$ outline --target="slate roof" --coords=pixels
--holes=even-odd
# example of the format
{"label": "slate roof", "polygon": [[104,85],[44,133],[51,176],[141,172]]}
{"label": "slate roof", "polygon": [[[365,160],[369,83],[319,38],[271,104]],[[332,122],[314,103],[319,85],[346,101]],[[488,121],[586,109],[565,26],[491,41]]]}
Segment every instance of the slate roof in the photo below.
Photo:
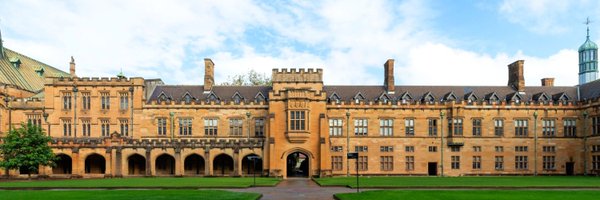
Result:
{"label": "slate roof", "polygon": [[163,95],[169,100],[179,102],[184,100],[184,95],[189,94],[196,101],[205,101],[208,99],[209,95],[214,94],[220,101],[224,101],[228,102],[233,100],[234,95],[239,94],[243,101],[249,102],[250,101],[255,101],[258,94],[261,93],[266,100],[268,97],[268,93],[271,89],[271,86],[213,86],[211,93],[203,93],[203,85],[161,85],[156,87],[154,91],[148,100],[148,102],[155,101],[159,99]]}
{"label": "slate roof", "polygon": [[590,82],[587,83],[580,86],[580,94],[581,100],[585,100],[592,99],[600,97],[600,79]]}
{"label": "slate roof", "polygon": [[[62,71],[58,69],[19,53],[6,48],[4,48],[5,55],[3,59],[0,59],[0,83],[10,85],[14,85],[22,89],[34,92],[37,92],[42,90],[44,86],[44,77],[70,77],[70,74]],[[16,61],[20,62],[19,67],[15,68],[12,62],[16,62]],[[41,77],[37,71],[41,70],[44,71]]]}

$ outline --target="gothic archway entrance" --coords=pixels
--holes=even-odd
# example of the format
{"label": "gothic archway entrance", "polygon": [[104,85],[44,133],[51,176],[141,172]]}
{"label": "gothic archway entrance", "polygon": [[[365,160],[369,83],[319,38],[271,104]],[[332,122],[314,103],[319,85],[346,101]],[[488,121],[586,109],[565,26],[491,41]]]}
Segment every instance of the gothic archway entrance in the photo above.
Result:
{"label": "gothic archway entrance", "polygon": [[295,152],[288,155],[286,160],[287,170],[287,177],[308,177],[309,175],[309,156],[303,153],[299,152]]}
{"label": "gothic archway entrance", "polygon": [[255,174],[257,175],[255,176],[261,176],[262,170],[263,161],[262,158],[256,160],[256,161],[249,159],[250,156],[254,156],[257,157],[259,156],[255,154],[251,154],[246,156],[242,159],[242,175],[247,176],[251,176]]}
{"label": "gothic archway entrance", "polygon": [[57,154],[58,160],[57,162],[56,160],[56,166],[52,168],[52,173],[55,174],[71,174],[72,170],[72,160],[70,156],[63,154],[59,154],[58,156]]}
{"label": "gothic archway entrance", "polygon": [[191,176],[203,175],[205,171],[205,160],[200,156],[196,154],[192,154],[188,156],[187,156],[184,161],[184,167],[185,175],[193,175]]}
{"label": "gothic archway entrance", "polygon": [[226,154],[221,154],[214,158],[213,167],[213,174],[216,176],[226,176],[231,175],[233,174],[234,166],[234,162],[232,157]]}
{"label": "gothic archway entrance", "polygon": [[138,154],[134,154],[128,157],[128,174],[131,175],[145,175],[146,167],[146,161],[144,157]]}
{"label": "gothic archway entrance", "polygon": [[88,174],[104,174],[105,172],[106,166],[106,162],[104,157],[98,154],[93,154],[89,155],[85,160],[85,173]]}
{"label": "gothic archway entrance", "polygon": [[173,175],[175,171],[175,160],[173,156],[166,154],[164,154],[156,158],[156,162],[155,167],[156,171],[156,175]]}

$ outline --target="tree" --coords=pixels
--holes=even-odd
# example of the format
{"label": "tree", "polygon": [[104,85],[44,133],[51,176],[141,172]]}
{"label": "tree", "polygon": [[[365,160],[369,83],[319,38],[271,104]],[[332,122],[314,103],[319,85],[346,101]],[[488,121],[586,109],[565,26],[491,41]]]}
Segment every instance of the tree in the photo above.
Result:
{"label": "tree", "polygon": [[45,135],[40,127],[30,124],[22,124],[20,128],[14,129],[9,132],[3,140],[3,142],[0,146],[0,156],[2,156],[0,163],[0,167],[8,170],[13,169],[19,169],[24,168],[28,170],[28,178],[31,179],[31,172],[37,172],[40,166],[54,166],[57,159],[48,144],[51,140],[51,137]]}
{"label": "tree", "polygon": [[233,77],[229,76],[227,82],[220,83],[222,84],[220,85],[233,86],[254,86],[265,85],[269,86],[272,85],[271,78],[264,74],[260,74],[253,70],[249,70],[246,74],[242,74],[234,75]]}

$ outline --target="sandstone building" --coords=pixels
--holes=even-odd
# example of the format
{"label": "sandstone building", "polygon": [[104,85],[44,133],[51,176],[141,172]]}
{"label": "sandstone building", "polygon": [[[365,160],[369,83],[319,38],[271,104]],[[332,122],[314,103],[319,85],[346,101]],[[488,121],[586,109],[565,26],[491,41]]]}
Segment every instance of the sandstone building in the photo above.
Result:
{"label": "sandstone building", "polygon": [[[504,86],[418,86],[394,85],[394,60],[386,60],[382,85],[323,85],[322,69],[272,69],[272,86],[221,86],[215,84],[214,73],[219,68],[209,59],[205,59],[204,84],[190,86],[166,85],[161,80],[119,76],[110,78],[77,77],[75,60],[71,58],[69,74],[3,47],[0,39],[0,125],[0,136],[21,123],[31,123],[41,126],[52,138],[51,146],[60,158],[56,167],[40,169],[39,175],[54,177],[202,176],[246,176],[253,173],[273,177],[310,176],[343,176],[358,170],[365,175],[438,175],[453,176],[468,175],[599,174],[600,167],[600,82],[597,78],[597,46],[588,38],[579,50],[580,70],[580,85],[563,87],[553,86],[554,78],[541,79],[542,86],[525,86],[524,61],[520,60],[508,65],[508,83]],[[346,159],[347,152],[359,152],[357,161]],[[9,171],[10,176],[26,174],[25,170]]]}

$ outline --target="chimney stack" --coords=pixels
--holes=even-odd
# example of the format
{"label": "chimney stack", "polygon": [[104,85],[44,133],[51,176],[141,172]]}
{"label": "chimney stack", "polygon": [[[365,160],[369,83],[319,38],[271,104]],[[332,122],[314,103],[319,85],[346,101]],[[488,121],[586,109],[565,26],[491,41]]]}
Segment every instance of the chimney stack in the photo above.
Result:
{"label": "chimney stack", "polygon": [[541,81],[542,86],[549,87],[553,87],[554,85],[554,78],[542,78]]}
{"label": "chimney stack", "polygon": [[524,92],[525,88],[524,71],[524,60],[518,60],[508,65],[509,72],[508,77],[509,75],[508,86],[518,91],[519,92]]}
{"label": "chimney stack", "polygon": [[214,65],[213,61],[209,58],[205,58],[204,61],[205,65],[205,69],[204,86],[204,93],[209,93],[212,89],[213,84],[214,86]]}
{"label": "chimney stack", "polygon": [[388,59],[384,64],[384,68],[385,72],[384,76],[384,87],[385,87],[388,94],[394,94],[395,92],[394,69],[394,59]]}
{"label": "chimney stack", "polygon": [[76,66],[73,56],[71,56],[70,67],[70,73],[71,77],[76,77]]}

